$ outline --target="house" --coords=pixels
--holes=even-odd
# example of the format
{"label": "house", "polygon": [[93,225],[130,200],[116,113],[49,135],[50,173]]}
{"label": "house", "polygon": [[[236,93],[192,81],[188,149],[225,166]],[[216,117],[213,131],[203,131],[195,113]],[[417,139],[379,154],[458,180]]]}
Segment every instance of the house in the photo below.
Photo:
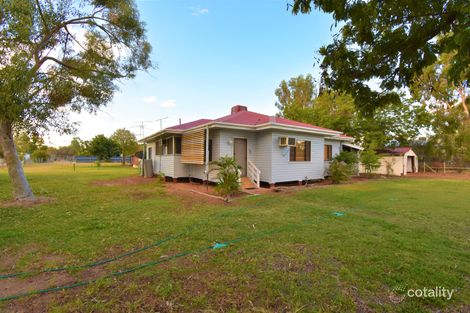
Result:
{"label": "house", "polygon": [[330,160],[343,149],[355,150],[359,148],[352,144],[353,138],[345,135],[338,131],[324,128],[279,117],[270,116],[249,111],[245,106],[238,105],[231,108],[230,114],[214,120],[206,119],[201,119],[167,128],[141,139],[147,145],[146,158],[153,160],[153,168],[155,173],[160,173],[175,180],[179,178],[195,178],[205,181],[216,181],[215,172],[211,170],[211,162],[223,156],[233,156],[241,168],[242,177],[246,177],[258,187],[263,184],[272,186],[277,183],[298,182],[323,179],[327,173]]}
{"label": "house", "polygon": [[380,157],[380,161],[381,165],[374,173],[386,175],[403,176],[408,174],[406,173],[414,173],[418,172],[418,157],[414,151],[409,147],[398,147],[396,148],[388,148],[380,149],[376,150]]}

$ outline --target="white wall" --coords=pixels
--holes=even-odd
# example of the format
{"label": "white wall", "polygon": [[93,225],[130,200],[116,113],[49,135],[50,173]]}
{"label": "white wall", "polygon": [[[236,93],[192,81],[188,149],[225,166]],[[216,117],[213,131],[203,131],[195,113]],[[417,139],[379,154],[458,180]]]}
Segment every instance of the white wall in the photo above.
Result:
{"label": "white wall", "polygon": [[[290,132],[273,132],[272,137],[272,172],[271,183],[290,181],[303,181],[306,177],[309,179],[324,179],[324,139],[323,137],[310,134]],[[289,162],[289,147],[279,147],[279,138],[284,136],[294,137],[298,140],[307,140],[311,142],[311,161]]]}
{"label": "white wall", "polygon": [[[324,145],[332,145],[332,156],[333,158],[341,152],[341,145],[340,141],[335,140],[331,140],[325,139],[324,141]],[[329,168],[331,161],[324,161],[324,175],[327,176],[328,174]]]}
{"label": "white wall", "polygon": [[271,183],[272,181],[272,136],[273,136],[271,131],[263,131],[258,133],[257,134],[257,139],[255,153],[253,162],[257,168],[261,171],[260,176],[260,181]]}

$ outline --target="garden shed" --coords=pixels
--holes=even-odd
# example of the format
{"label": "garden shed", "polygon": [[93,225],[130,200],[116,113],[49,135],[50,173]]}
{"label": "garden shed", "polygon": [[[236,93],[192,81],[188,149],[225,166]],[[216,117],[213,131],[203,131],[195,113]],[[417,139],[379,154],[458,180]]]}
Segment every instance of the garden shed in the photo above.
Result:
{"label": "garden shed", "polygon": [[380,161],[381,165],[374,173],[386,175],[403,176],[409,173],[414,173],[418,172],[418,157],[414,151],[409,147],[398,147],[396,148],[387,148],[376,150],[380,157]]}

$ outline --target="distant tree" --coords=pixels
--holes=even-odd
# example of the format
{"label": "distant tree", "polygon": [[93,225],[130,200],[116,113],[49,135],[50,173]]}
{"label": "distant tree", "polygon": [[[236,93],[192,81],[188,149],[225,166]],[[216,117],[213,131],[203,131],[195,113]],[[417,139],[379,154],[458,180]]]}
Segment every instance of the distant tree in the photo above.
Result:
{"label": "distant tree", "polygon": [[331,91],[324,91],[312,102],[314,103],[312,112],[313,120],[315,124],[323,127],[341,131],[351,136],[355,137],[359,136],[357,125],[361,118],[357,110],[354,105],[354,101],[352,97],[344,93],[339,93]]}
{"label": "distant tree", "polygon": [[33,198],[33,194],[24,174],[13,139],[13,133],[21,130],[33,133],[43,132],[53,129],[67,134],[74,130],[76,124],[68,122],[68,113],[85,111],[94,112],[100,107],[111,101],[114,92],[117,88],[116,81],[127,78],[133,78],[138,70],[151,68],[149,57],[151,48],[146,39],[144,25],[141,21],[134,0],[83,0],[79,1],[63,0],[0,0],[0,143],[4,152],[14,196],[17,200]]}
{"label": "distant tree", "polygon": [[110,138],[115,141],[119,146],[121,152],[122,158],[122,165],[126,164],[125,163],[125,158],[126,156],[136,152],[138,148],[138,144],[135,135],[130,132],[130,131],[123,128],[124,129],[117,129]]}
{"label": "distant tree", "polygon": [[74,149],[69,145],[70,146],[62,146],[53,150],[49,151],[49,153],[52,157],[53,156],[63,159],[71,158],[74,156],[79,155],[77,154],[76,154]]}
{"label": "distant tree", "polygon": [[25,132],[22,132],[15,135],[15,139],[14,140],[19,154],[22,156],[25,154],[31,154],[40,147],[44,144],[44,142],[42,138],[37,135],[31,135]]}
{"label": "distant tree", "polygon": [[361,144],[368,148],[375,148],[392,145],[402,145],[413,141],[419,133],[420,129],[428,124],[426,108],[421,105],[413,105],[407,100],[394,105],[390,104],[377,108],[370,114],[364,114],[354,106],[354,100],[350,95],[329,90],[323,90],[318,96],[315,90],[315,86],[312,77],[308,75],[305,77],[301,75],[291,79],[287,82],[283,81],[275,92],[278,99],[275,105],[280,111],[278,115],[295,120],[341,131],[355,138]]}
{"label": "distant tree", "polygon": [[355,123],[356,131],[360,136],[359,140],[365,148],[372,149],[390,146],[406,146],[411,144],[419,135],[422,129],[428,127],[430,122],[429,115],[425,107],[421,105],[411,104],[408,99],[403,102],[395,105],[390,104],[376,109],[372,116],[366,115],[359,113],[359,120]]}
{"label": "distant tree", "polygon": [[47,161],[49,159],[50,155],[46,146],[44,146],[39,149],[35,150],[31,155],[31,159],[35,162],[39,163],[43,163]]}
{"label": "distant tree", "polygon": [[79,137],[73,137],[73,139],[71,141],[69,146],[68,146],[72,155],[77,156],[89,154],[87,152],[88,144],[90,144],[86,141],[81,140]]}
{"label": "distant tree", "polygon": [[118,155],[120,150],[119,145],[112,139],[108,138],[101,134],[94,137],[90,142],[89,150],[91,154],[97,157],[99,161],[108,160],[112,157]]}
{"label": "distant tree", "polygon": [[[387,1],[376,0],[366,1],[341,1],[293,0],[292,13],[310,13],[312,9],[319,9],[327,13],[331,13],[336,25],[342,25],[332,44],[320,48],[319,53],[323,58],[321,62],[322,80],[328,87],[338,91],[346,91],[354,97],[356,105],[371,114],[376,107],[381,107],[390,103],[400,103],[400,98],[396,90],[410,86],[415,76],[420,75],[425,67],[435,63],[438,54],[455,51],[450,60],[451,65],[446,75],[448,80],[456,84],[460,81],[462,76],[470,81],[470,54],[468,49],[470,42],[470,12],[468,2],[459,0]],[[373,79],[379,80],[381,90],[372,89],[368,83]]]}
{"label": "distant tree", "polygon": [[287,83],[284,79],[275,91],[275,94],[278,99],[275,105],[279,110],[279,115],[283,117],[299,121],[305,122],[312,119],[311,113],[311,109],[313,105],[313,101],[317,96],[314,83],[313,78],[309,73],[305,77],[301,75],[291,78]]}

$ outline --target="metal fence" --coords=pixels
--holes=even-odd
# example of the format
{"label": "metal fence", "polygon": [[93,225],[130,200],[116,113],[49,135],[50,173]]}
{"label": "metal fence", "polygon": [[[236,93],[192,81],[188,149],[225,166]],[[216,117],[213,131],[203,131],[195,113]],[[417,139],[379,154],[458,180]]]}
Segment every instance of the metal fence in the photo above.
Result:
{"label": "metal fence", "polygon": [[[76,156],[74,160],[75,162],[80,163],[93,163],[97,161],[98,161],[98,157],[94,156]],[[122,162],[122,158],[120,157],[113,157],[110,159],[105,161],[107,162],[116,163],[120,163]],[[131,162],[131,157],[126,157],[125,159],[125,163],[130,164]]]}

